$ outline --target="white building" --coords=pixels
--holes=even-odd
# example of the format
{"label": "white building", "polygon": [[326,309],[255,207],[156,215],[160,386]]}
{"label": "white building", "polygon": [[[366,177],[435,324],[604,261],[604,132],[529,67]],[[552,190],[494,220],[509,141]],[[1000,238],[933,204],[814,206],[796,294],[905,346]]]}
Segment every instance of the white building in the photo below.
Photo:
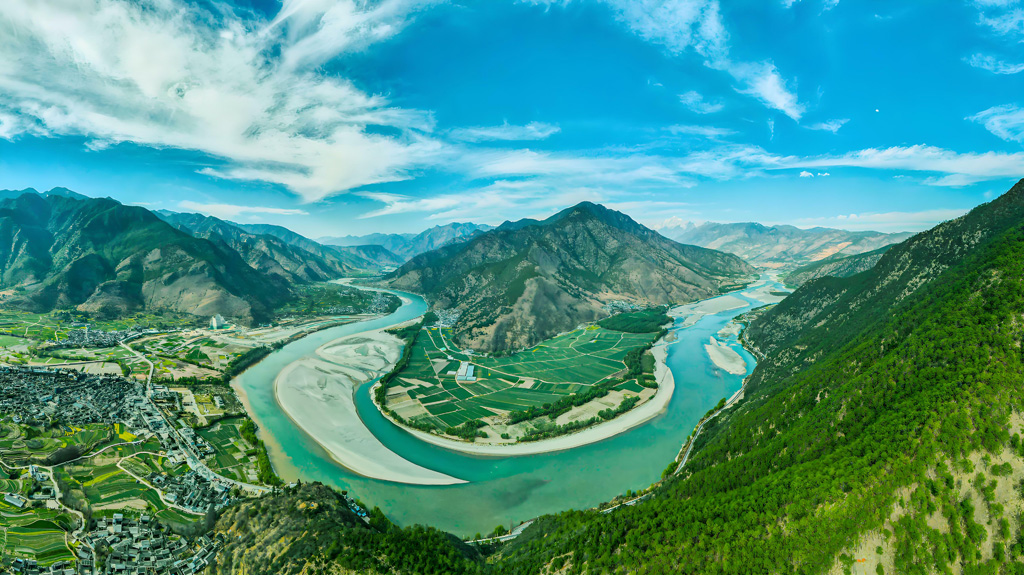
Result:
{"label": "white building", "polygon": [[456,375],[456,382],[476,382],[475,371],[475,366],[466,361],[462,361]]}

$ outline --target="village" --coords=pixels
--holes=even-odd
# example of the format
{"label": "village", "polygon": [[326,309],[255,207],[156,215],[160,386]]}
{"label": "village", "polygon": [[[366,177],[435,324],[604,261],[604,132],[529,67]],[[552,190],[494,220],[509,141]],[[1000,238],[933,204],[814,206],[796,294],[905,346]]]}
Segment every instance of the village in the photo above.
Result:
{"label": "village", "polygon": [[[85,374],[70,370],[0,367],[0,443],[0,456],[7,479],[0,480],[1,525],[7,540],[0,566],[16,573],[134,574],[145,573],[189,574],[203,571],[219,544],[204,537],[192,539],[176,534],[242,497],[264,493],[267,488],[222,476],[210,468],[224,454],[177,416],[180,400],[166,402],[175,395],[166,388],[119,376]],[[118,509],[115,501],[125,501],[124,509]],[[146,502],[141,508],[132,501]]]}

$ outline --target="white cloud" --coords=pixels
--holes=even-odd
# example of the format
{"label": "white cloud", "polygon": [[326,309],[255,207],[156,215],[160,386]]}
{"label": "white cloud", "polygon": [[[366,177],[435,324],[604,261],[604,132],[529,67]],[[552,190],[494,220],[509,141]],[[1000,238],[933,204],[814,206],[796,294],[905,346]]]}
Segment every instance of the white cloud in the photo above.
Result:
{"label": "white cloud", "polygon": [[673,134],[695,136],[711,139],[716,139],[737,134],[734,130],[709,126],[685,125],[673,125],[664,129]]}
{"label": "white cloud", "polygon": [[979,9],[979,24],[987,27],[997,35],[1007,37],[1014,40],[1024,39],[1024,8],[1018,0],[975,0],[974,4]]}
{"label": "white cloud", "polygon": [[[754,62],[736,61],[730,57],[729,35],[722,21],[718,0],[600,0],[612,9],[618,21],[642,39],[665,48],[669,53],[679,56],[690,50],[704,59],[705,66],[728,73],[738,83],[735,87],[738,92],[755,98],[768,107],[782,112],[794,120],[799,120],[805,109],[771,61]],[[522,0],[543,5],[568,4],[568,0]]]}
{"label": "white cloud", "polygon": [[[224,159],[225,166],[205,173],[235,179],[253,179],[285,185],[309,202],[355,187],[407,178],[411,170],[434,160],[440,145],[422,134],[433,127],[431,114],[393,107],[381,96],[366,94],[344,78],[326,75],[318,65],[341,52],[355,50],[396,33],[411,13],[431,3],[422,1],[394,0],[366,3],[347,0],[285,0],[276,19],[270,23],[214,3],[208,11],[181,0],[82,0],[5,0],[0,16],[0,115],[19,118],[19,122],[3,121],[3,137],[10,138],[26,133],[85,136],[93,150],[129,141],[146,146],[192,150]],[[373,126],[390,127],[385,136]]]}
{"label": "white cloud", "polygon": [[976,153],[960,153],[932,146],[916,145],[881,149],[871,148],[835,156],[823,156],[808,158],[784,158],[777,161],[776,166],[794,168],[854,167],[859,168],[919,172],[935,174],[924,183],[932,185],[957,187],[979,182],[1020,177],[1024,172],[1024,153],[1002,153],[998,152]]}
{"label": "white cloud", "polygon": [[705,100],[701,94],[695,91],[689,91],[679,96],[681,103],[694,112],[700,114],[709,114],[719,112],[724,108],[724,104],[717,102],[710,102]]}
{"label": "white cloud", "polygon": [[805,126],[809,129],[814,130],[828,131],[834,134],[838,132],[840,128],[847,123],[850,119],[834,119]]}
{"label": "white cloud", "polygon": [[1002,139],[1008,141],[1024,142],[1024,110],[1013,104],[993,107],[967,118],[982,125],[993,134]]}
{"label": "white cloud", "polygon": [[799,177],[804,178],[813,178],[814,174],[810,172],[806,171],[802,171],[799,173]]}
{"label": "white cloud", "polygon": [[211,203],[202,203],[187,200],[179,202],[178,207],[183,210],[200,213],[223,219],[236,218],[242,216],[250,216],[256,214],[289,215],[308,215],[308,212],[298,209],[280,208]]}
{"label": "white cloud", "polygon": [[506,122],[499,126],[494,126],[459,128],[448,131],[453,139],[470,142],[491,141],[513,141],[542,140],[560,132],[559,126],[540,122],[532,122],[523,126],[511,125]]}
{"label": "white cloud", "polygon": [[736,63],[726,59],[716,63],[716,67],[727,71],[741,84],[736,88],[739,93],[752,96],[762,102],[766,107],[780,111],[798,122],[806,110],[799,102],[795,93],[791,91],[773,63],[769,62],[751,63]]}
{"label": "white cloud", "polygon": [[1013,63],[1000,60],[990,55],[977,53],[965,60],[973,67],[981,69],[997,74],[1004,75],[1013,75],[1024,71],[1024,63]]}
{"label": "white cloud", "polygon": [[825,217],[799,219],[793,222],[796,226],[806,227],[817,226],[837,228],[858,231],[876,231],[885,232],[918,231],[928,229],[945,221],[959,217],[966,213],[969,209],[935,209],[913,212],[856,213]]}

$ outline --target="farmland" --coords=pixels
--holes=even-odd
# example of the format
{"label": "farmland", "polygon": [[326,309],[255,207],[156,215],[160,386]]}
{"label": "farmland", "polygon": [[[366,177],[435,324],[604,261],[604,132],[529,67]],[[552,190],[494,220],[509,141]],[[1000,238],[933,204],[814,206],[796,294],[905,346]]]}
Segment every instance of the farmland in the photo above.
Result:
{"label": "farmland", "polygon": [[[468,422],[476,427],[505,418],[510,413],[534,411],[597,388],[614,390],[616,398],[642,393],[645,388],[634,380],[618,381],[627,367],[625,359],[631,350],[648,346],[656,338],[657,333],[627,333],[591,326],[549,339],[534,347],[507,357],[488,357],[468,354],[454,349],[450,342],[450,329],[427,327],[417,333],[410,349],[409,361],[388,385],[386,406],[404,420],[424,429],[431,428],[450,433],[452,429]],[[456,377],[462,361],[473,364],[475,380]],[[529,429],[508,430],[512,435],[528,433]]]}
{"label": "farmland", "polygon": [[5,557],[17,557],[35,560],[45,566],[59,561],[75,559],[65,540],[65,530],[75,522],[69,515],[50,509],[19,509],[0,501],[0,553]]}
{"label": "farmland", "polygon": [[251,483],[257,483],[257,454],[255,446],[250,445],[243,437],[240,428],[246,418],[226,418],[207,428],[197,430],[198,434],[212,445],[216,451],[213,461],[208,461],[209,467],[216,472],[228,478]]}

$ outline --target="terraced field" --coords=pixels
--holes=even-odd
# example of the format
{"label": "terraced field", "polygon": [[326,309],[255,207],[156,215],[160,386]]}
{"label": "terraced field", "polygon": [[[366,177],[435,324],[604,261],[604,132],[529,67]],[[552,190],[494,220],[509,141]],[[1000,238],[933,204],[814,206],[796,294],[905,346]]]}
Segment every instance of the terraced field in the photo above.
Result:
{"label": "terraced field", "polygon": [[[506,357],[495,358],[470,355],[454,349],[450,342],[450,329],[424,328],[417,335],[408,364],[389,385],[386,405],[407,420],[428,424],[440,429],[457,426],[467,421],[545,405],[581,391],[611,377],[625,369],[623,359],[630,350],[650,343],[656,337],[654,333],[631,334],[590,326],[554,338],[525,351]],[[463,360],[474,365],[476,381],[457,381],[456,374]]]}
{"label": "terraced field", "polygon": [[75,559],[65,542],[65,532],[72,528],[74,520],[68,515],[52,509],[19,509],[0,501],[0,553],[5,557],[17,557],[36,560],[44,566],[60,561]]}

